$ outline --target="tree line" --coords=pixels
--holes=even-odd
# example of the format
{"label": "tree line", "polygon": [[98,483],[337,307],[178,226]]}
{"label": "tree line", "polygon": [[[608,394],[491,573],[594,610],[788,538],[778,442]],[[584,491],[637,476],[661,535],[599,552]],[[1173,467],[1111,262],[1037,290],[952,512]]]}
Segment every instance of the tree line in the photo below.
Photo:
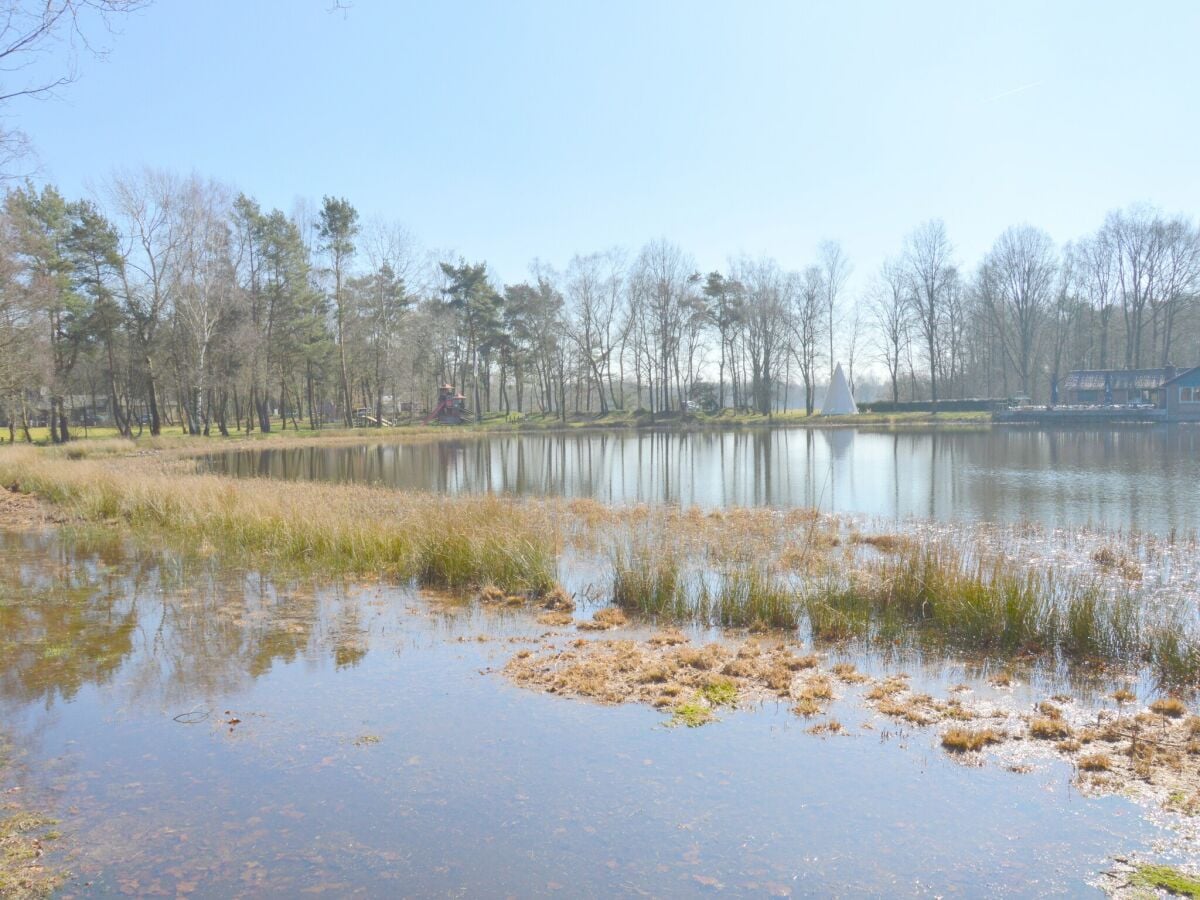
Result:
{"label": "tree line", "polygon": [[1200,233],[1193,221],[1141,205],[1110,213],[1095,233],[1060,247],[1042,230],[1026,225],[1007,228],[973,268],[961,264],[942,221],[917,226],[859,292],[847,291],[851,265],[837,242],[822,243],[809,266],[794,272],[768,257],[731,259],[721,271],[703,272],[682,248],[662,238],[632,252],[616,249],[574,256],[561,270],[536,261],[523,281],[500,285],[483,262],[426,254],[398,224],[364,221],[349,200],[332,196],[284,214],[215,181],[147,168],[114,174],[93,199],[67,199],[53,185],[10,187],[0,217],[0,410],[13,438],[43,423],[56,443],[101,420],[128,436],[175,426],[195,435],[409,421],[431,408],[443,381],[465,392],[472,414],[640,412],[657,418],[696,408],[752,410],[768,415],[791,404],[813,411],[822,386],[839,358],[858,387],[894,400],[1024,396],[1046,399],[1054,382],[1072,368],[1126,368],[1200,361]]}

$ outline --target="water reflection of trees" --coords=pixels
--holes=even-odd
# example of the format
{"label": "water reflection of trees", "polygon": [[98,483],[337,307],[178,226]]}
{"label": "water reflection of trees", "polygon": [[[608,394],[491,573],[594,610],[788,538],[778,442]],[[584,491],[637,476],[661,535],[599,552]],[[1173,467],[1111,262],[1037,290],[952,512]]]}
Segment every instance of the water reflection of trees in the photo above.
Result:
{"label": "water reflection of trees", "polygon": [[0,696],[23,703],[71,701],[86,684],[107,684],[133,649],[137,616],[134,603],[116,598],[109,588],[112,577],[104,573],[105,556],[97,556],[99,566],[81,567],[74,565],[70,554],[61,547],[46,550],[44,566],[28,561],[27,552],[5,546],[0,599]]}
{"label": "water reflection of trees", "polygon": [[327,656],[339,668],[357,665],[366,655],[370,644],[357,599],[336,588],[317,589],[301,583],[281,584],[258,574],[225,573],[208,563],[111,544],[102,547],[73,544],[48,535],[36,539],[0,536],[0,699],[21,704],[71,701],[86,685],[107,686],[129,692],[128,700],[172,704],[229,694],[274,668],[306,656]]}
{"label": "water reflection of trees", "polygon": [[810,506],[894,517],[976,518],[1010,522],[1032,517],[1051,524],[1091,524],[1167,532],[1174,525],[1190,532],[1200,492],[1196,463],[1200,449],[1200,428],[1181,425],[1161,427],[912,431],[884,433],[850,429],[803,430],[767,429],[697,433],[654,431],[517,434],[405,444],[253,451],[223,458],[218,468],[241,474],[387,484],[401,489],[588,497],[614,503],[661,502],[708,506],[737,505]]}

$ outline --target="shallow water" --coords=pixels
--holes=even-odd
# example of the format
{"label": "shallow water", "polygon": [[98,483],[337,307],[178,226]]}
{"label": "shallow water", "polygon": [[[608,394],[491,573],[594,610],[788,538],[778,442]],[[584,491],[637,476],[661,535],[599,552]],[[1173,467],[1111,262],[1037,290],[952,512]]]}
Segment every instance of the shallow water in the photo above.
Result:
{"label": "shallow water", "polygon": [[[851,734],[818,738],[782,705],[726,714],[714,725],[694,730],[664,728],[664,715],[640,706],[606,707],[519,690],[496,672],[511,655],[546,632],[524,611],[490,612],[390,586],[347,588],[278,583],[128,547],[75,548],[50,535],[1,537],[5,572],[0,593],[0,724],[17,746],[23,800],[62,818],[63,847],[50,858],[76,873],[66,892],[221,896],[293,896],[304,889],[341,895],[688,895],[721,888],[732,895],[1080,895],[1112,855],[1141,851],[1164,834],[1125,799],[1085,799],[1071,788],[1071,771],[1057,762],[1020,775],[995,764],[966,767],[939,751],[935,730],[906,731],[845,698],[829,709]],[[967,676],[959,668],[905,668],[932,691]],[[894,663],[867,657],[863,668],[894,671]],[[1053,686],[1040,683],[1027,700],[1041,699]]]}
{"label": "shallow water", "polygon": [[208,459],[214,471],[237,475],[381,484],[405,489],[460,493],[496,492],[593,498],[610,503],[648,502],[715,507],[750,506],[813,506],[832,511],[898,518],[917,517],[942,521],[1035,522],[1049,528],[1089,526],[1113,530],[1192,535],[1200,525],[1200,429],[1187,426],[1049,430],[998,428],[967,431],[876,432],[844,428],[705,432],[588,432],[568,434],[511,434],[417,443],[236,451]]}

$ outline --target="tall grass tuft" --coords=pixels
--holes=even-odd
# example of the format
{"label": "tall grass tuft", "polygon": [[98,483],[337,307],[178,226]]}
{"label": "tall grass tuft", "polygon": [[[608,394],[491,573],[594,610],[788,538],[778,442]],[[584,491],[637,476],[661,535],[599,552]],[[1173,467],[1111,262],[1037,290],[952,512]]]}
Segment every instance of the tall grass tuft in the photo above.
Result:
{"label": "tall grass tuft", "polygon": [[765,627],[787,629],[796,629],[800,620],[799,597],[794,588],[761,563],[750,563],[726,568],[719,576],[719,583],[714,593],[707,594],[702,603],[707,619],[714,624],[736,627]]}
{"label": "tall grass tuft", "polygon": [[680,556],[662,543],[645,537],[641,537],[616,547],[611,554],[613,602],[621,608],[652,617],[673,620],[684,620],[693,616],[695,610],[689,600],[689,593]]}

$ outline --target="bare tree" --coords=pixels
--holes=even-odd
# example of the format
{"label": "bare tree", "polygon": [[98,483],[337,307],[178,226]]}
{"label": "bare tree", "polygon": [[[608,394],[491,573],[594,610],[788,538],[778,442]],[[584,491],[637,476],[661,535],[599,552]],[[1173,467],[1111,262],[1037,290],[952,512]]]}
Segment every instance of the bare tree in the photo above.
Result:
{"label": "bare tree", "polygon": [[214,338],[234,313],[234,261],[232,257],[230,220],[233,196],[225,186],[192,178],[183,186],[178,210],[179,264],[174,274],[177,279],[175,310],[184,328],[183,338],[190,348],[191,387],[187,413],[190,434],[207,433],[209,422],[208,408],[210,355]]}
{"label": "bare tree", "polygon": [[836,327],[836,309],[843,288],[852,270],[851,266],[839,243],[828,239],[819,246],[819,255],[824,299],[828,315],[826,323],[829,345],[829,371],[831,379],[836,363],[834,349],[834,343]]}
{"label": "bare tree", "polygon": [[1200,280],[1200,232],[1188,219],[1178,216],[1162,222],[1160,226],[1162,245],[1160,289],[1154,303],[1154,322],[1156,331],[1161,333],[1161,365],[1170,365],[1177,322],[1186,304],[1195,302]]}
{"label": "bare tree", "polygon": [[1115,310],[1118,291],[1116,277],[1115,249],[1111,240],[1111,232],[1102,228],[1095,236],[1078,242],[1075,249],[1077,264],[1073,268],[1079,287],[1099,325],[1099,330],[1096,338],[1099,344],[1098,368],[1109,369],[1111,338],[1111,318]]}
{"label": "bare tree", "polygon": [[879,342],[878,347],[890,379],[892,402],[899,402],[899,379],[902,363],[910,343],[912,305],[909,300],[910,280],[902,264],[894,261],[888,261],[883,264],[874,290],[871,305],[872,316]]}
{"label": "bare tree", "polygon": [[568,304],[567,332],[587,370],[588,379],[596,390],[601,414],[607,413],[611,405],[617,405],[612,376],[612,357],[631,321],[624,315],[625,295],[623,263],[620,250],[574,257],[566,268],[565,293]]}
{"label": "bare tree", "polygon": [[825,295],[823,271],[817,266],[810,266],[801,274],[791,276],[794,287],[790,294],[793,307],[791,322],[793,340],[792,352],[800,368],[805,387],[805,402],[806,414],[811,416],[815,408],[816,365],[818,350],[823,336],[824,304]]}
{"label": "bare tree", "polygon": [[939,218],[925,223],[909,235],[906,242],[905,263],[909,280],[910,300],[924,343],[929,368],[931,400],[938,401],[938,372],[940,364],[940,343],[944,314],[943,305],[947,299],[947,294],[956,280],[956,273],[952,260],[953,248],[947,237],[944,224]]}
{"label": "bare tree", "polygon": [[679,353],[685,321],[684,303],[689,294],[695,266],[679,247],[661,238],[648,244],[641,251],[633,269],[641,319],[641,333],[648,357],[648,385],[651,391],[650,411],[670,411],[671,375],[676,374],[676,386],[679,390]]}
{"label": "bare tree", "polygon": [[364,244],[370,271],[362,286],[363,314],[365,318],[374,392],[375,425],[382,428],[384,420],[383,397],[387,371],[396,341],[404,324],[412,298],[408,284],[417,278],[418,260],[415,242],[411,234],[399,224],[376,220],[368,226]]}
{"label": "bare tree", "polygon": [[[104,56],[108,50],[95,42],[94,35],[98,29],[111,32],[117,18],[148,5],[147,0],[0,0],[0,110],[17,99],[44,97],[75,80],[77,52],[79,48],[96,56]],[[28,138],[18,130],[0,128],[0,179],[13,177],[12,167],[15,161],[29,153]],[[55,56],[49,52],[57,46],[66,46],[66,56]],[[48,55],[53,59],[49,67],[43,64]]]}
{"label": "bare tree", "polygon": [[1059,265],[1053,242],[1045,232],[1028,225],[1008,228],[997,240],[981,267],[982,296],[986,298],[1000,334],[1007,359],[1019,377],[1023,393],[1028,397],[1033,395],[1033,371],[1040,330],[1055,291]]}
{"label": "bare tree", "polygon": [[794,284],[773,259],[765,258],[754,260],[744,258],[730,263],[731,278],[743,286],[745,301],[743,321],[745,342],[750,365],[751,389],[757,409],[762,415],[769,415],[772,409],[771,404],[780,369],[785,361],[789,335]]}
{"label": "bare tree", "polygon": [[181,184],[177,177],[164,171],[147,168],[135,172],[117,173],[109,181],[108,192],[116,211],[124,242],[122,253],[123,263],[120,269],[122,298],[142,360],[151,433],[157,436],[161,430],[158,378],[154,361],[160,327],[169,314],[173,303],[182,238],[180,217],[175,213],[180,202]]}

